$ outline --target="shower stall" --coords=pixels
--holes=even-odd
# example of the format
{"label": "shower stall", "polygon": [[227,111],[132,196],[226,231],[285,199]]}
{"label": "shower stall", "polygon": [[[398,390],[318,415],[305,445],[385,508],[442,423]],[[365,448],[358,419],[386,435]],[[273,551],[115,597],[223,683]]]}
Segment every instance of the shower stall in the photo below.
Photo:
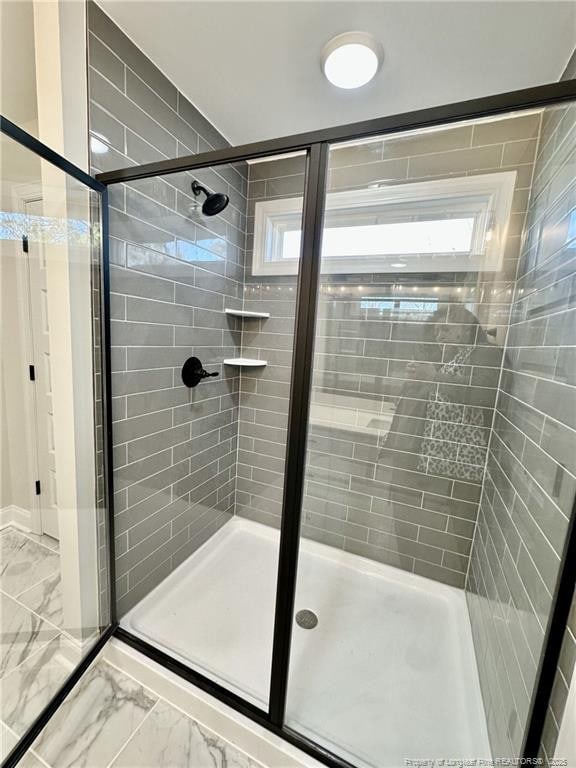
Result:
{"label": "shower stall", "polygon": [[101,172],[95,178],[103,187],[106,444],[114,468],[108,477],[112,627],[117,637],[330,766],[394,767],[421,760],[538,757],[560,653],[576,582],[575,464],[576,80],[552,85],[239,147],[224,147]]}
{"label": "shower stall", "polygon": [[[566,562],[576,486],[574,443],[574,297],[576,229],[576,129],[573,81],[541,89],[237,148],[228,148],[99,174],[110,193],[110,291],[115,509],[116,595],[121,638],[333,765],[398,766],[411,759],[512,757],[536,751],[551,684],[544,651],[560,641],[575,570]],[[204,209],[214,197],[221,201],[217,215]],[[203,210],[196,199],[199,184],[207,198]]]}

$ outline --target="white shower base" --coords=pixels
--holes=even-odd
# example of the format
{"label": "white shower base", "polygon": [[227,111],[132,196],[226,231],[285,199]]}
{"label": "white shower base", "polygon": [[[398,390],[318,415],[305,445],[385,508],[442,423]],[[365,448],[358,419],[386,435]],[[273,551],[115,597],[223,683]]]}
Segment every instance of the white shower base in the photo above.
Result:
{"label": "white shower base", "polygon": [[[309,631],[294,624],[287,708],[287,725],[356,764],[397,768],[410,759],[457,759],[490,758],[490,752],[465,599],[463,591],[310,541],[301,541],[296,610],[307,608],[318,614],[318,626]],[[269,686],[279,535],[274,529],[235,517],[124,617],[120,625],[175,657],[266,710]]]}

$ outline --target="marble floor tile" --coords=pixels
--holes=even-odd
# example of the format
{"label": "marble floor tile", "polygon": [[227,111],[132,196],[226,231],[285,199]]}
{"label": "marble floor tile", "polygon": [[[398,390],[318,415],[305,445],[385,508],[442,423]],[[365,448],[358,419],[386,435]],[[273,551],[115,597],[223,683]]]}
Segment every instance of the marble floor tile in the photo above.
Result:
{"label": "marble floor tile", "polygon": [[18,764],[18,768],[46,768],[45,764],[40,760],[31,752],[29,751],[21,760]]}
{"label": "marble floor tile", "polygon": [[[0,760],[4,760],[8,754],[15,745],[17,741],[16,736],[2,723],[0,723]],[[18,764],[18,768],[45,768],[44,764],[31,752],[29,750],[26,755],[22,758]]]}
{"label": "marble floor tile", "polygon": [[133,680],[103,661],[99,661],[85,674],[33,745],[34,751],[53,768],[91,768],[107,766],[155,704],[157,697]]}
{"label": "marble floor tile", "polygon": [[29,656],[58,635],[58,631],[22,606],[7,595],[1,594],[0,599],[1,614],[0,631],[0,679],[24,661]]}
{"label": "marble floor tile", "polygon": [[74,665],[68,660],[73,650],[61,636],[58,636],[40,650],[30,656],[18,667],[3,678],[0,688],[0,718],[19,736],[23,734],[73,671]]}
{"label": "marble floor tile", "polygon": [[60,571],[48,576],[48,577],[29,589],[18,595],[18,600],[43,618],[60,628],[63,628],[63,613]]}
{"label": "marble floor tile", "polygon": [[13,596],[20,594],[51,574],[58,572],[60,564],[60,557],[57,553],[31,540],[15,529],[6,529],[0,537],[0,589]]}
{"label": "marble floor tile", "polygon": [[255,768],[261,764],[255,762],[210,731],[182,713],[161,699],[139,727],[129,742],[112,764],[112,768],[194,768]]}
{"label": "marble floor tile", "polygon": [[27,531],[24,535],[31,540],[40,544],[55,552],[59,552],[59,540],[45,534],[38,535]]}
{"label": "marble floor tile", "polygon": [[0,761],[3,761],[16,743],[17,741],[17,737],[4,723],[0,722]]}

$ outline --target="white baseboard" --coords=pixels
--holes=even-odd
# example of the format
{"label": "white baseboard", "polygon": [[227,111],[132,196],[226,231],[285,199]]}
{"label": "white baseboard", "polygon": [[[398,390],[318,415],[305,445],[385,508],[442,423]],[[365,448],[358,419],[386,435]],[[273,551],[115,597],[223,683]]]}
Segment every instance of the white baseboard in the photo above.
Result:
{"label": "white baseboard", "polygon": [[32,515],[30,511],[15,505],[9,505],[0,509],[0,528],[3,528],[12,525],[27,532],[31,530]]}

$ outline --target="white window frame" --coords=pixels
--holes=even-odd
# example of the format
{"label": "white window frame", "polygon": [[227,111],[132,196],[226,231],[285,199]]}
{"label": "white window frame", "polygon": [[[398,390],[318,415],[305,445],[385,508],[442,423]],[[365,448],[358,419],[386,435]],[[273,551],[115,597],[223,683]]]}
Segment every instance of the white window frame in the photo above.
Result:
{"label": "white window frame", "polygon": [[[502,264],[516,179],[516,170],[403,184],[327,193],[326,216],[332,218],[340,211],[342,216],[357,214],[362,209],[385,220],[393,205],[405,217],[436,209],[445,210],[453,218],[474,217],[475,221],[471,249],[465,253],[409,254],[404,253],[365,257],[323,257],[322,274],[440,272],[459,272],[498,271]],[[280,255],[284,232],[301,227],[302,197],[257,201],[255,208],[254,241],[252,272],[253,276],[295,275],[298,271],[299,259],[282,259]],[[401,270],[391,265],[400,261],[406,264]],[[382,210],[374,211],[379,205]],[[487,239],[489,229],[492,235]]]}

